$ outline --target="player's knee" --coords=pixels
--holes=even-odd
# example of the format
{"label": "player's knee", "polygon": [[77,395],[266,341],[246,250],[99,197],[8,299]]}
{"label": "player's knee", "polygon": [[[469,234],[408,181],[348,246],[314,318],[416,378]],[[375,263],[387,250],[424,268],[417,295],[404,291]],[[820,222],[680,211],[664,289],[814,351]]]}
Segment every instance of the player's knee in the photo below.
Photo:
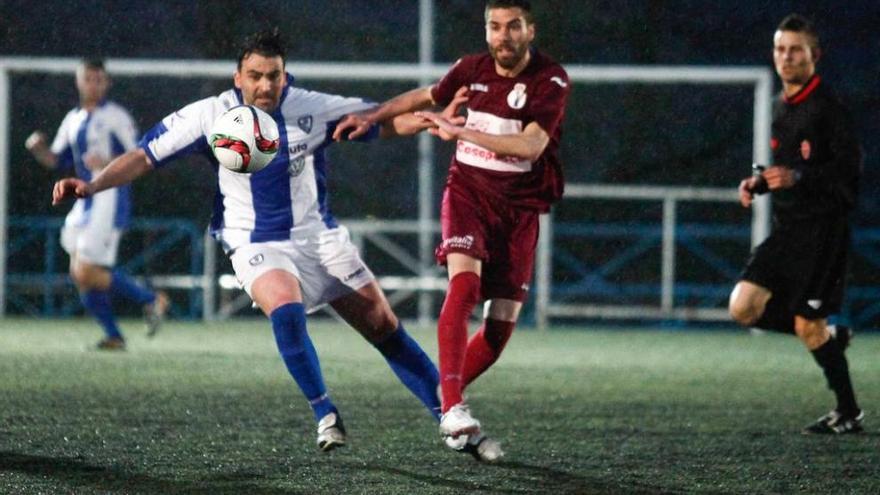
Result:
{"label": "player's knee", "polygon": [[506,322],[516,322],[523,304],[516,300],[510,299],[494,298],[489,300],[486,309],[486,316],[491,319]]}
{"label": "player's knee", "polygon": [[396,331],[399,323],[393,312],[388,308],[381,305],[377,305],[364,311],[361,318],[361,322],[357,326],[357,330],[368,340],[374,343],[384,341]]}
{"label": "player's knee", "polygon": [[484,324],[483,331],[484,338],[489,345],[499,355],[506,345],[513,331],[516,322],[510,321],[502,321],[487,319]]}
{"label": "player's knee", "polygon": [[728,308],[729,314],[733,320],[743,326],[750,326],[754,324],[759,320],[763,310],[756,305],[738,298],[731,298]]}
{"label": "player's knee", "polygon": [[767,303],[772,296],[771,292],[765,288],[754,283],[743,280],[736,284],[729,297],[728,311],[732,319],[741,325],[746,326],[752,326],[760,320],[765,311]]}
{"label": "player's knee", "polygon": [[102,289],[102,280],[100,268],[84,263],[75,263],[71,268],[70,273],[71,277],[78,288],[82,290],[97,289]]}
{"label": "player's knee", "polygon": [[795,325],[795,332],[799,338],[808,349],[812,350],[818,348],[827,341],[830,336],[826,326],[823,321],[813,320],[808,320],[801,318],[796,318]]}
{"label": "player's knee", "polygon": [[75,267],[71,266],[69,273],[71,279],[74,283],[79,289],[87,289],[84,276],[81,270]]}

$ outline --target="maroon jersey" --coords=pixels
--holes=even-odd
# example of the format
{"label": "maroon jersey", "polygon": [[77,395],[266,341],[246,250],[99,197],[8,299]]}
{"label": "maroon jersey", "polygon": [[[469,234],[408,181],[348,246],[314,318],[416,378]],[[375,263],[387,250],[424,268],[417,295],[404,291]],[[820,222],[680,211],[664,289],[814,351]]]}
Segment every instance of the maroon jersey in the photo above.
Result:
{"label": "maroon jersey", "polygon": [[496,74],[494,59],[488,53],[463,57],[452,68],[430,91],[436,104],[445,105],[452,100],[456,91],[463,86],[468,87],[467,119],[466,128],[497,135],[520,133],[529,123],[536,122],[551,138],[543,152],[535,162],[512,156],[502,156],[470,142],[459,140],[451,163],[447,184],[460,182],[472,189],[513,206],[545,211],[562,196],[564,181],[558,150],[566,102],[570,90],[568,76],[560,65],[537,50],[532,50],[529,65],[513,79]]}

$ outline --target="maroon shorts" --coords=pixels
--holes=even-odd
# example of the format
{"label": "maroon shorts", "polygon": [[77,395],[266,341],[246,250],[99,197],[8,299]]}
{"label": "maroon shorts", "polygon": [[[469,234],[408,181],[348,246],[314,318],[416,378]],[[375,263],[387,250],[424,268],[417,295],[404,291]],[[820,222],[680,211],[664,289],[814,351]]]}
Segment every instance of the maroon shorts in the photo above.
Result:
{"label": "maroon shorts", "polygon": [[476,194],[466,187],[451,183],[444,190],[441,209],[441,223],[442,241],[434,253],[439,264],[445,265],[448,253],[462,253],[482,261],[481,287],[483,299],[503,298],[523,302],[526,296],[533,273],[534,260],[539,230],[539,215],[537,211],[510,207],[505,202],[494,201],[485,194]]}

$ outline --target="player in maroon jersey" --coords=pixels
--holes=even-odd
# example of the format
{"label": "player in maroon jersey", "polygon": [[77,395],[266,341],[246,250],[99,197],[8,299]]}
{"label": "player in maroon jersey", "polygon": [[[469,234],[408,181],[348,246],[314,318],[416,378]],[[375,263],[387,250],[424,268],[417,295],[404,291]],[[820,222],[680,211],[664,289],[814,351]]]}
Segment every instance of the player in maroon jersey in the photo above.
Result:
{"label": "player in maroon jersey", "polygon": [[[365,132],[372,124],[403,113],[445,105],[466,94],[467,120],[463,126],[456,125],[438,113],[422,111],[416,114],[434,123],[429,132],[445,140],[457,140],[456,153],[452,159],[441,207],[442,241],[436,251],[437,262],[448,266],[449,285],[438,323],[439,358],[442,392],[442,416],[440,431],[448,445],[466,450],[483,460],[493,461],[503,455],[496,441],[487,441],[463,400],[462,390],[497,360],[514,328],[532,276],[540,213],[546,213],[563,192],[563,174],[558,152],[564,109],[570,89],[565,69],[531,46],[536,34],[529,1],[490,1],[485,9],[487,53],[462,57],[437,84],[404,93],[367,112],[348,116],[337,127],[334,138],[354,138]],[[487,301],[484,321],[478,332],[468,340],[467,319],[481,300]]]}

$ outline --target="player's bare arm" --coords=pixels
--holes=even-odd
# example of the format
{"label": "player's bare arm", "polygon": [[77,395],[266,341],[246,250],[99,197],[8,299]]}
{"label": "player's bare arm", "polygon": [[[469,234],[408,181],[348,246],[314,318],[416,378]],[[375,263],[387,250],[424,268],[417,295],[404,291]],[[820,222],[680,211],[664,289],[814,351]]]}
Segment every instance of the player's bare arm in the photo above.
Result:
{"label": "player's bare arm", "polygon": [[57,166],[57,157],[49,148],[47,135],[41,131],[37,130],[29,135],[25,142],[25,146],[32,154],[39,163],[46,168],[53,169]]}
{"label": "player's bare arm", "polygon": [[430,119],[438,127],[428,131],[444,140],[458,139],[476,144],[503,156],[512,156],[532,161],[536,161],[549,143],[549,135],[535,122],[529,123],[521,133],[498,135],[485,133],[454,124],[439,114],[431,112],[416,112],[416,115]]}
{"label": "player's bare arm", "polygon": [[53,206],[68,198],[84,198],[101,191],[130,183],[154,168],[143,149],[137,148],[121,155],[112,161],[97,175],[89,182],[74,178],[67,178],[57,181],[53,189]]}
{"label": "player's bare arm", "polygon": [[395,97],[376,107],[361,112],[350,114],[344,117],[336,127],[333,136],[334,141],[349,140],[363,136],[375,123],[389,121],[399,115],[430,107],[433,103],[429,86],[409,91]]}
{"label": "player's bare arm", "polygon": [[[424,130],[436,127],[432,120],[418,116],[412,113],[404,113],[384,122],[381,131],[381,137],[385,138],[396,136],[403,136],[415,134]],[[468,102],[468,91],[467,87],[462,87],[456,93],[453,99],[444,109],[441,114],[442,117],[454,125],[461,126],[466,122],[466,117],[459,115],[460,109]]]}

